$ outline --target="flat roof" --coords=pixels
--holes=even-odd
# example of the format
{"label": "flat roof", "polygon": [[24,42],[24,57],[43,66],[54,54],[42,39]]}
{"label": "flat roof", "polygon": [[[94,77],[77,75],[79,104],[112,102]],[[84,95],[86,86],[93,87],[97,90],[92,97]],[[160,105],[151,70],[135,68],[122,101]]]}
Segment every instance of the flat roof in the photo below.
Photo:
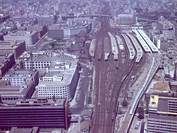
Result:
{"label": "flat roof", "polygon": [[171,121],[169,122],[173,121],[177,123],[177,115],[167,115],[157,114],[149,113],[149,118],[147,119],[158,119],[160,121],[161,120],[162,121],[166,120],[167,121]]}
{"label": "flat roof", "polygon": [[[177,110],[175,113],[174,109],[175,111],[176,106],[175,108],[175,102],[177,105],[177,97],[167,97],[155,95],[151,95],[150,98],[149,106],[150,110],[156,110],[156,113],[167,114],[172,114],[177,115]],[[169,104],[172,103],[170,102],[174,103],[174,105]],[[171,111],[172,109],[173,111]]]}

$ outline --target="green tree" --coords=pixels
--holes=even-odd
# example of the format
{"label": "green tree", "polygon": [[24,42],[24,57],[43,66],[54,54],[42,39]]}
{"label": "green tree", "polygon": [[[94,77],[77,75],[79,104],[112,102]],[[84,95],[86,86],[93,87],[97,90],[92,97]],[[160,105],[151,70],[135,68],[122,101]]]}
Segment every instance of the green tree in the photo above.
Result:
{"label": "green tree", "polygon": [[144,108],[142,107],[138,107],[137,111],[138,113],[138,118],[140,119],[144,119]]}
{"label": "green tree", "polygon": [[127,107],[128,103],[126,99],[125,98],[122,102],[122,106],[125,107]]}

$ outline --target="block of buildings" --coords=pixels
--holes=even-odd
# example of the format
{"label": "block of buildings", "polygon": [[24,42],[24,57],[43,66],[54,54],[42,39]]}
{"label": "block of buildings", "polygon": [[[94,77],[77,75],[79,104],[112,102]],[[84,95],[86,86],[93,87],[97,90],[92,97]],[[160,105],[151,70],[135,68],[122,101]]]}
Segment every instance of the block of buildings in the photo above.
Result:
{"label": "block of buildings", "polygon": [[10,53],[14,53],[14,56],[16,60],[26,49],[25,41],[0,41],[0,53],[3,54]]}
{"label": "block of buildings", "polygon": [[5,73],[15,64],[14,54],[12,53],[8,53],[4,54],[0,54],[0,78],[2,78]]}
{"label": "block of buildings", "polygon": [[39,71],[40,79],[38,86],[37,85],[38,91],[38,97],[46,97],[50,99],[54,96],[60,99],[64,98],[68,98],[70,101],[74,96],[74,95],[78,80],[79,76],[78,68],[77,63],[78,63],[78,59],[74,56],[64,53],[59,53],[45,52],[41,51],[41,52],[34,53],[28,54],[30,53],[24,53],[20,58],[21,61],[23,65],[23,68],[27,69],[31,69],[35,68]]}
{"label": "block of buildings", "polygon": [[38,127],[41,128],[62,128],[67,129],[68,127],[68,103],[67,99],[62,99],[54,101],[43,99],[28,99],[24,100],[21,100],[17,101],[14,105],[4,104],[3,103],[0,107],[0,128],[7,129],[11,129],[11,127],[24,128]]}
{"label": "block of buildings", "polygon": [[175,97],[167,97],[156,95],[152,95],[150,96],[149,109],[149,114],[148,118],[147,129],[148,133],[152,133],[156,132],[161,133],[176,133],[177,129],[177,98]]}
{"label": "block of buildings", "polygon": [[31,98],[32,95],[35,90],[36,85],[37,85],[39,80],[38,75],[38,71],[22,70],[15,70],[11,69],[4,75],[0,83],[0,98],[2,103],[13,103],[21,99]]}
{"label": "block of buildings", "polygon": [[13,31],[8,34],[4,36],[4,40],[6,41],[10,41],[11,40],[13,41],[16,40],[14,41],[19,40],[24,40],[26,45],[34,45],[38,40],[38,32],[36,31],[24,31],[16,30],[18,31]]}

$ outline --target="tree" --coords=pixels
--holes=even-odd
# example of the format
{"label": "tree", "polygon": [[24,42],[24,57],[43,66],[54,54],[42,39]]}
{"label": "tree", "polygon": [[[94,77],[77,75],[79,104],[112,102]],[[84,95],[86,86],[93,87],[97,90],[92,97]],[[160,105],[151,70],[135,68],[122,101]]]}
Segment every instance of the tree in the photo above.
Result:
{"label": "tree", "polygon": [[124,107],[127,107],[128,103],[126,99],[124,99],[122,103],[123,108]]}
{"label": "tree", "polygon": [[138,118],[140,119],[144,119],[144,111],[143,107],[138,107],[137,111],[138,113]]}

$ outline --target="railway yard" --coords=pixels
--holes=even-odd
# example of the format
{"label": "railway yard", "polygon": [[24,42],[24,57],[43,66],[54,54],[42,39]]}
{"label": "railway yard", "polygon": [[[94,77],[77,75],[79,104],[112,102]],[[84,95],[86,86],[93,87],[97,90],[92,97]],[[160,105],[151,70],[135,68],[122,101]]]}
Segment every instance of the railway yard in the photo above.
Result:
{"label": "railway yard", "polygon": [[[119,124],[120,130],[118,131],[123,133],[127,132],[131,123],[131,120],[135,112],[138,102],[138,100],[143,92],[147,81],[149,81],[149,77],[153,75],[151,71],[155,72],[154,62],[154,56],[157,56],[158,50],[154,48],[154,46],[150,43],[148,39],[144,40],[144,38],[146,35],[143,31],[139,30],[128,31],[124,31],[120,34],[116,34],[109,26],[109,22],[107,17],[100,17],[101,24],[101,28],[96,37],[96,39],[92,40],[89,51],[92,58],[92,61],[95,67],[95,72],[96,72],[95,76],[94,93],[93,91],[94,98],[93,100],[95,105],[93,117],[93,125],[91,129],[91,133],[113,133],[115,130],[115,125],[117,117],[118,109],[120,103],[120,99],[127,97],[127,92],[130,88],[130,82],[132,76],[137,75],[137,73],[142,73],[142,69],[148,64],[153,64],[147,68],[147,72],[148,78],[143,77],[144,80],[141,82],[146,82],[140,87],[139,94],[138,92],[134,94],[132,100],[129,104],[129,108],[124,119],[123,124]],[[152,60],[152,62],[149,61]]]}

